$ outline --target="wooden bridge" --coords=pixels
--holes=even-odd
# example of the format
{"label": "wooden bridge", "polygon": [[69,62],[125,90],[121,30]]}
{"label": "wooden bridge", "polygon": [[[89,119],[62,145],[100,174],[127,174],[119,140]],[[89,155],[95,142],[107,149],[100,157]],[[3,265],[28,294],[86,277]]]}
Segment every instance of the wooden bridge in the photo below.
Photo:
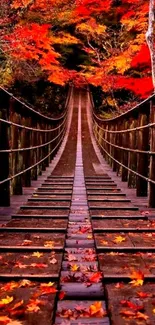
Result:
{"label": "wooden bridge", "polygon": [[93,325],[155,324],[155,302],[154,297],[155,279],[155,108],[153,96],[121,116],[108,120],[103,120],[96,115],[90,91],[70,88],[64,112],[59,118],[50,118],[39,113],[1,88],[0,133],[0,265],[0,324],[25,325],[63,324],[80,325],[86,324]]}

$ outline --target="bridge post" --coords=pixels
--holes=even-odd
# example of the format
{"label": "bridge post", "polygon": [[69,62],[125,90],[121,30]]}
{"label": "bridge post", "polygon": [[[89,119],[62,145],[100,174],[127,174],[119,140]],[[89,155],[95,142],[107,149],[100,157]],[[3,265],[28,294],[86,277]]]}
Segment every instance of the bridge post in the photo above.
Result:
{"label": "bridge post", "polygon": [[[31,139],[31,131],[26,129],[24,129],[23,134],[23,146],[24,148],[28,148],[30,147]],[[30,150],[27,150],[23,152],[23,161],[24,169],[26,169],[30,167],[31,165],[31,155]],[[30,187],[31,185],[31,170],[27,170],[23,175],[23,185],[26,187]],[[25,122],[25,126],[31,127],[31,119],[30,117],[26,117]]]}
{"label": "bridge post", "polygon": [[[150,182],[149,185],[149,207],[155,208],[155,184],[154,184]],[[149,178],[154,181],[155,181],[155,155],[150,155],[150,169]],[[151,127],[150,128],[150,152],[155,152],[155,126]],[[155,101],[153,98],[150,103],[150,123],[155,123]]]}
{"label": "bridge post", "polygon": [[[11,128],[10,140],[11,144],[11,149],[16,149],[20,148],[21,144],[21,133],[19,127],[12,125]],[[19,151],[17,151],[11,153],[11,160],[10,158],[11,164],[11,170],[13,175],[18,174],[21,170],[22,166],[21,155]],[[16,112],[15,101],[12,97],[10,100],[10,110],[9,114],[10,116],[10,120],[14,123],[20,124],[21,120],[21,118],[20,114]],[[12,194],[15,195],[22,195],[23,191],[22,190],[22,177],[23,176],[19,175],[12,180]]]}
{"label": "bridge post", "polygon": [[[109,133],[109,140],[108,141],[113,144],[113,137],[114,137],[113,133]],[[111,144],[110,146],[110,150],[109,151],[111,156],[113,156],[114,148]],[[110,162],[110,166],[113,167],[113,159],[111,158],[109,158]],[[112,125],[111,124],[109,130],[112,131],[114,131],[114,126]]]}
{"label": "bridge post", "polygon": [[[129,152],[128,161],[128,167],[134,171],[136,171],[137,167],[137,160],[136,153],[131,151]],[[129,134],[129,147],[132,151],[132,149],[136,149],[136,145],[137,137],[136,132],[130,131]],[[135,188],[136,186],[136,177],[133,173],[129,171],[128,176],[128,187],[131,188]],[[134,120],[130,119],[129,124],[131,129],[134,128],[136,128],[137,124],[137,120]]]}
{"label": "bridge post", "polygon": [[[31,152],[31,160],[33,166],[36,162],[37,164],[37,149],[32,149]],[[32,146],[34,147],[38,145],[38,141],[37,140],[38,138],[36,133],[38,132],[32,131],[32,139],[31,137],[32,142]],[[33,180],[37,180],[37,166],[36,166],[32,168],[31,173],[31,179]],[[32,127],[36,129],[37,127],[37,122],[32,120]]]}
{"label": "bridge post", "polygon": [[[126,148],[128,147],[129,139],[129,133],[127,132],[123,133],[122,134],[122,145],[125,149]],[[128,167],[128,158],[129,152],[125,150],[122,153],[122,164],[123,164]],[[123,182],[127,182],[128,178],[128,172],[127,168],[122,167],[122,174],[121,172],[122,180]],[[127,130],[128,128],[128,122],[127,120],[123,122],[122,129]]]}
{"label": "bridge post", "polygon": [[[5,152],[6,153],[0,153],[0,181],[4,181],[3,180],[8,178],[9,176],[9,153]],[[8,150],[9,148],[9,125],[2,122],[0,124],[0,150]],[[10,181],[8,181],[0,185],[0,206],[10,206]],[[7,110],[6,109],[2,109],[0,112],[0,118],[7,120],[8,118]]]}
{"label": "bridge post", "polygon": [[[149,128],[143,128],[138,131],[138,138],[137,145],[137,149],[143,151],[148,151],[149,149]],[[147,154],[139,153],[137,153],[137,172],[142,175],[146,177],[148,177],[148,162],[149,164],[148,156]],[[137,176],[136,189],[137,187],[137,196],[147,196],[147,189],[148,185],[147,181],[142,178]],[[148,116],[145,114],[140,114],[138,120],[138,126],[140,126],[140,127],[148,124]]]}
{"label": "bridge post", "polygon": [[[114,133],[114,145],[117,145],[117,142],[118,134],[116,133]],[[117,170],[117,162],[114,160],[113,165],[113,171],[116,172]],[[117,159],[117,149],[118,148],[114,147],[114,159],[116,159]],[[118,130],[118,127],[116,123],[114,127],[115,132]]]}

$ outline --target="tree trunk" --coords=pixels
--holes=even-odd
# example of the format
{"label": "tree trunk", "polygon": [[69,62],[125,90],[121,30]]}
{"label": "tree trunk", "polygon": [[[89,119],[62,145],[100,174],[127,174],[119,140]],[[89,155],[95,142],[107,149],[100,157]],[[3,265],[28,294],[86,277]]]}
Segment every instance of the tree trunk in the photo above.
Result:
{"label": "tree trunk", "polygon": [[155,0],[150,0],[149,7],[149,16],[148,29],[146,35],[146,39],[150,52],[151,61],[152,75],[153,87],[154,85],[154,92],[155,90],[155,56],[154,39],[154,32],[155,14]]}

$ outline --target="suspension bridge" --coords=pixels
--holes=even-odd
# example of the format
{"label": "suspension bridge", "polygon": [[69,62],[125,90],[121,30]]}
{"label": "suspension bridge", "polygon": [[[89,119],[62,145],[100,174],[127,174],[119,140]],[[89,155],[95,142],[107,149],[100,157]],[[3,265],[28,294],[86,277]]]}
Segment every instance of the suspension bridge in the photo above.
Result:
{"label": "suspension bridge", "polygon": [[69,324],[74,325],[87,324],[91,325],[155,324],[154,304],[155,274],[155,110],[154,95],[127,112],[108,120],[103,120],[96,115],[91,93],[87,90],[70,88],[63,114],[57,118],[51,118],[40,113],[1,88],[0,134],[0,272],[0,324],[48,325]]}

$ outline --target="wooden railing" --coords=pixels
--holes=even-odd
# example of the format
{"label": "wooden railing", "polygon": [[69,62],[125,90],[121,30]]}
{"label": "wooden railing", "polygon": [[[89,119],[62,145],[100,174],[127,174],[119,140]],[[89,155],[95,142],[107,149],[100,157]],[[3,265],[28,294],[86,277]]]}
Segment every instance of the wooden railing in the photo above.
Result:
{"label": "wooden railing", "polygon": [[137,196],[148,196],[149,203],[149,207],[155,207],[155,94],[135,107],[117,117],[110,119],[100,119],[95,113],[92,99],[92,95],[90,95],[90,99],[92,110],[93,131],[97,142],[105,159],[122,179],[122,181],[128,181],[128,187],[133,187],[137,189]]}
{"label": "wooden railing", "polygon": [[72,91],[70,88],[67,99],[64,112],[59,118],[50,118],[38,112],[15,97],[7,91],[0,87],[0,206],[10,206],[10,194],[22,194],[23,186],[27,187],[31,186],[31,180],[37,180],[38,175],[42,173],[50,163],[60,146],[64,137],[66,131],[68,120],[68,106]]}

